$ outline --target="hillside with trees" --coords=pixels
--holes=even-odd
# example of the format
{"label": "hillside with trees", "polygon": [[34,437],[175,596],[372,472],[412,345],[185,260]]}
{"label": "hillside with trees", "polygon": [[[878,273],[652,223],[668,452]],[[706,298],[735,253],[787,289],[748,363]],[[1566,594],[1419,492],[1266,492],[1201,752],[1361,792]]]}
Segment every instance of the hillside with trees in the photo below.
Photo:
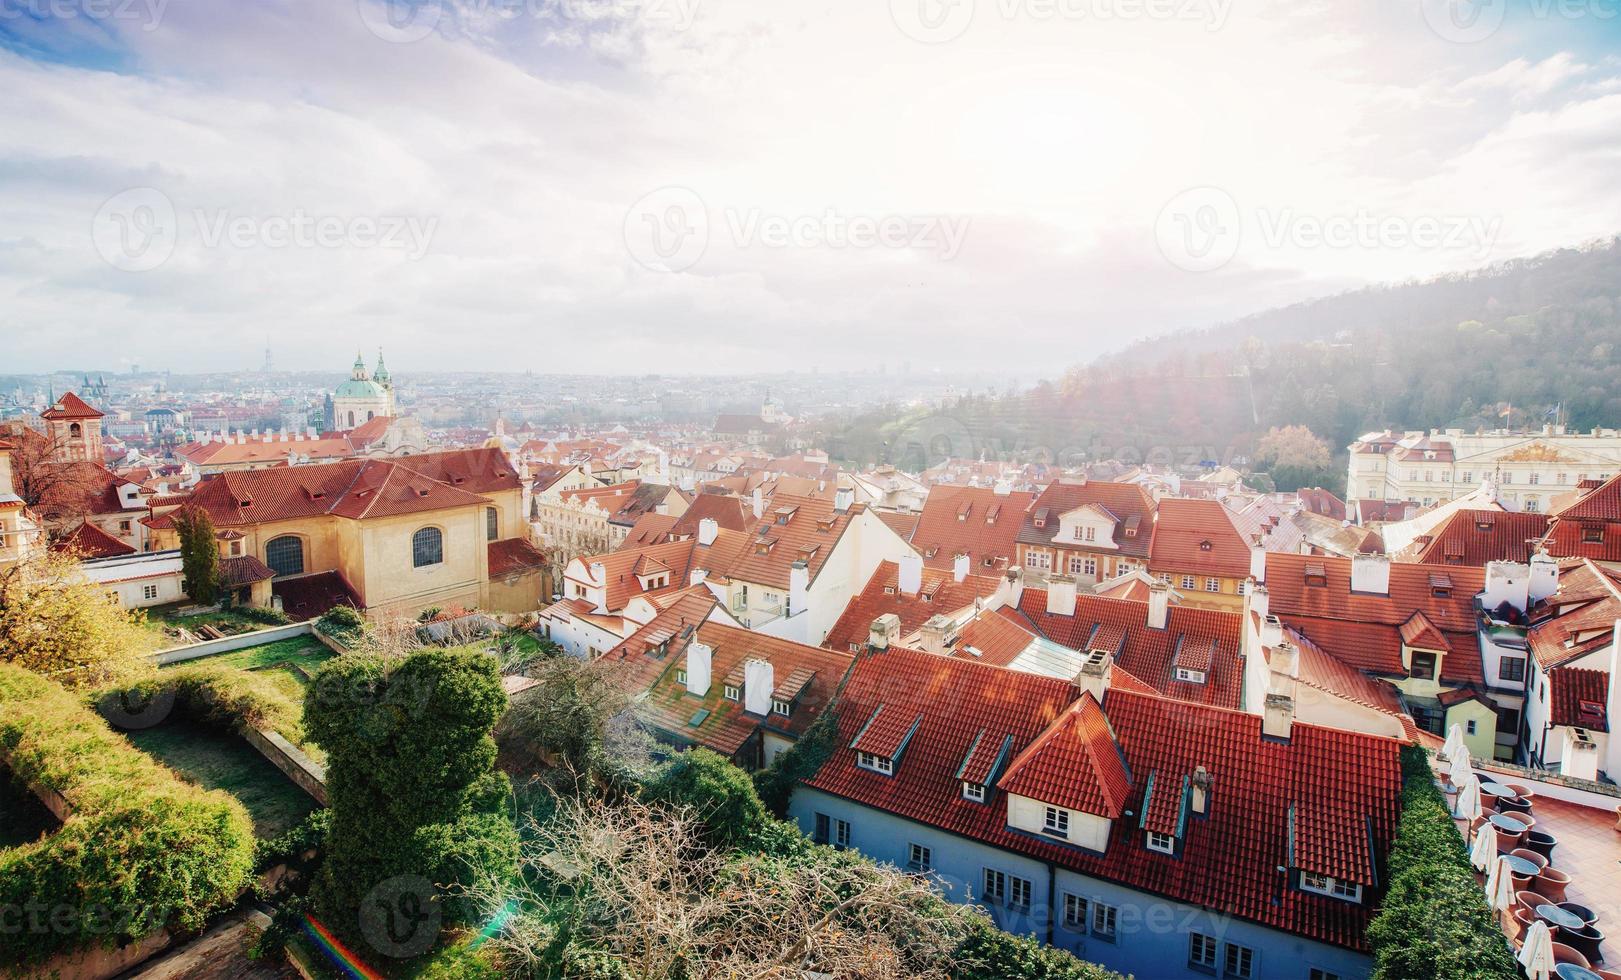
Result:
{"label": "hillside with trees", "polygon": [[[1577,429],[1621,424],[1621,238],[1443,278],[1367,288],[1261,313],[1227,324],[1140,341],[1120,353],[1071,368],[1061,378],[1010,398],[966,397],[939,411],[870,413],[827,433],[829,450],[853,463],[888,459],[903,467],[935,462],[944,455],[1049,460],[1069,464],[1110,457],[1180,463],[1255,461],[1259,440],[1272,429],[1301,425],[1327,443],[1334,460],[1327,472],[1339,473],[1346,444],[1364,431],[1386,428],[1537,426],[1558,418]],[[1062,364],[1064,350],[1035,354]]]}

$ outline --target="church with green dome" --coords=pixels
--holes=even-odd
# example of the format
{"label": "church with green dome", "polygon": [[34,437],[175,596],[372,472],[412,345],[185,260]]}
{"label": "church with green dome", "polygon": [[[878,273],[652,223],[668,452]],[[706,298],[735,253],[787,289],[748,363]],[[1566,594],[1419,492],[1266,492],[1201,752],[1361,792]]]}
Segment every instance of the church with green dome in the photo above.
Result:
{"label": "church with green dome", "polygon": [[368,372],[362,356],[357,352],[350,378],[341,383],[328,399],[327,420],[329,430],[351,430],[374,418],[395,416],[395,398],[391,380],[380,349],[375,371]]}

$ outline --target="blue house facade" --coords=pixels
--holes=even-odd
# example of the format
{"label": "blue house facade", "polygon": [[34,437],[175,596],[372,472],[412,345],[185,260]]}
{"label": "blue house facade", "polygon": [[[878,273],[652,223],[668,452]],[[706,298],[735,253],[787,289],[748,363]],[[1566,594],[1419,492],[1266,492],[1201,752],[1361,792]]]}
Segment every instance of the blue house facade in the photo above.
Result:
{"label": "blue house facade", "polygon": [[[802,785],[796,790],[788,813],[805,834],[905,870],[930,873],[950,900],[979,904],[1003,930],[1036,938],[1074,953],[1078,957],[1139,978],[1251,977],[1272,980],[1348,980],[1368,977],[1373,963],[1366,953],[1317,942],[1290,933],[1084,875]],[[1004,901],[986,900],[986,871],[1004,875]],[[1015,904],[1022,887],[1013,883],[1015,878],[1029,883],[1028,902]],[[1231,954],[1235,971],[1224,972]]]}

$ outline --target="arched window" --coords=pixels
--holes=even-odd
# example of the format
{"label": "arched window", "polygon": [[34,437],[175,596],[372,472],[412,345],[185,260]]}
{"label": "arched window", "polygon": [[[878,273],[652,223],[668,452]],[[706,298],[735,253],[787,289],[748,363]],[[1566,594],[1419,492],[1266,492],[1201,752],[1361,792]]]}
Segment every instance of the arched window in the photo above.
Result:
{"label": "arched window", "polygon": [[278,577],[304,573],[304,557],[302,539],[291,535],[274,538],[266,546],[266,563]]}
{"label": "arched window", "polygon": [[355,414],[352,410],[347,413],[347,426],[353,428],[355,425]]}
{"label": "arched window", "polygon": [[498,539],[499,529],[499,513],[497,508],[493,507],[487,507],[486,512],[486,526],[487,540],[494,541]]}
{"label": "arched window", "polygon": [[368,410],[366,414],[367,421],[372,420],[375,416],[374,411]]}
{"label": "arched window", "polygon": [[77,422],[71,423],[69,428],[70,436],[74,438],[78,438],[82,436],[82,428],[81,424]]}
{"label": "arched window", "polygon": [[412,539],[413,567],[424,567],[438,564],[443,561],[443,534],[437,527],[424,527],[415,532]]}

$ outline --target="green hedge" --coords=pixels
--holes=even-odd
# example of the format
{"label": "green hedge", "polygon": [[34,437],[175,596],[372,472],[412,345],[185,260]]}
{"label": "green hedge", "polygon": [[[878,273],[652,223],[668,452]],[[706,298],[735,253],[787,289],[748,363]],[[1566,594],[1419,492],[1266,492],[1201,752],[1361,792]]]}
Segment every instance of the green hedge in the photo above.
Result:
{"label": "green hedge", "polygon": [[1389,862],[1390,885],[1379,912],[1367,932],[1375,957],[1374,980],[1513,980],[1520,975],[1514,955],[1476,880],[1464,841],[1435,782],[1425,750],[1410,745],[1403,750],[1403,808]]}
{"label": "green hedge", "polygon": [[15,666],[0,663],[0,748],[15,776],[33,788],[54,790],[67,800],[74,812],[59,830],[29,844],[0,851],[0,910],[22,914],[0,930],[0,962],[29,966],[61,952],[97,944],[114,945],[136,939],[166,925],[181,929],[199,929],[211,914],[232,904],[250,880],[255,847],[252,825],[245,808],[229,794],[191,787],[119,736],[81,700],[54,683]]}
{"label": "green hedge", "polygon": [[830,708],[824,712],[788,750],[778,754],[769,767],[755,772],[752,778],[759,797],[769,811],[779,818],[785,818],[793,791],[800,782],[813,778],[837,747],[838,725],[836,709]]}
{"label": "green hedge", "polygon": [[198,723],[224,731],[239,733],[248,727],[273,730],[296,744],[303,744],[302,706],[279,687],[273,673],[199,664],[165,669],[137,683],[101,693],[100,698],[126,691],[153,702],[165,693],[173,694],[173,713]]}

